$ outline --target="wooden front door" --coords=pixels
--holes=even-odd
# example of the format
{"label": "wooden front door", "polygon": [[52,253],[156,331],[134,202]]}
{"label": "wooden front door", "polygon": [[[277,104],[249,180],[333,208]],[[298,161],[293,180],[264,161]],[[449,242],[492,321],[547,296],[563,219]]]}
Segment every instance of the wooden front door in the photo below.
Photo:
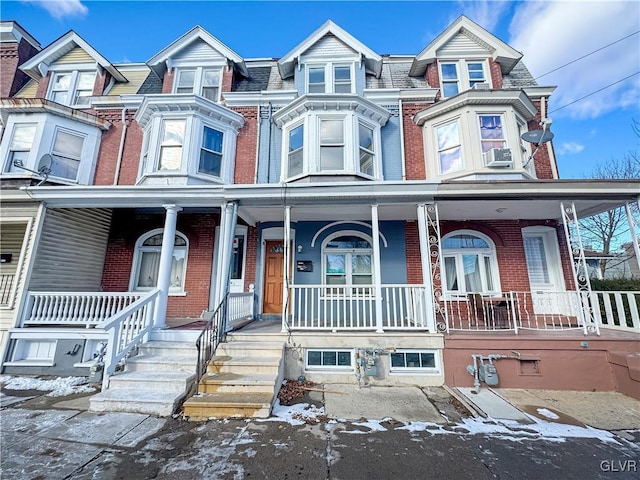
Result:
{"label": "wooden front door", "polygon": [[284,245],[280,239],[275,241],[267,241],[266,246],[265,265],[263,307],[263,313],[278,314],[282,314],[282,309],[283,287],[284,279],[283,275],[284,271]]}

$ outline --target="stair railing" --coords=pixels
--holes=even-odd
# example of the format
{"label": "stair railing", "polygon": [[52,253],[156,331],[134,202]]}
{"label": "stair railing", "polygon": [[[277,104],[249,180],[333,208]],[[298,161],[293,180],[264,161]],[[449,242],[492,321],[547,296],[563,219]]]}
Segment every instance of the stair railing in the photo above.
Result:
{"label": "stair railing", "polygon": [[123,360],[136,345],[146,340],[154,325],[153,316],[157,299],[160,293],[160,289],[154,289],[146,295],[137,300],[106,320],[101,327],[108,333],[108,340],[105,354],[103,358],[104,365],[102,391],[108,389],[109,377],[115,373],[117,365]]}
{"label": "stair railing", "polygon": [[228,292],[205,325],[196,342],[198,357],[196,369],[196,384],[200,380],[206,371],[209,363],[215,354],[217,347],[226,337],[226,326],[228,299],[229,295]]}

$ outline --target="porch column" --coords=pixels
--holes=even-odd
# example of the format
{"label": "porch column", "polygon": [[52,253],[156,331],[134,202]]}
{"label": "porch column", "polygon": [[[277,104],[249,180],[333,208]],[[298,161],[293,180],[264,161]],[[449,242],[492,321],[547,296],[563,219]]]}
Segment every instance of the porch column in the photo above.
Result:
{"label": "porch column", "polygon": [[380,258],[379,226],[378,211],[378,204],[371,205],[371,210],[373,253],[373,279],[375,294],[375,301],[376,333],[383,333],[383,312],[381,279]]}
{"label": "porch column", "polygon": [[429,332],[436,333],[435,311],[434,307],[433,288],[431,274],[431,258],[428,234],[427,229],[427,225],[426,204],[420,204],[417,206],[418,228],[419,234],[422,276],[424,289],[426,321]]}
{"label": "porch column", "polygon": [[291,239],[290,236],[291,214],[291,206],[285,206],[284,229],[283,235],[284,247],[283,287],[282,312],[282,332],[288,332],[288,318],[287,318],[289,294],[289,282],[290,248]]}
{"label": "porch column", "polygon": [[[636,233],[636,223],[632,215],[630,203],[626,203],[625,207],[627,218],[629,225],[629,229],[631,237],[632,245],[634,250],[636,261],[640,271],[640,249],[638,233]],[[638,200],[638,208],[640,212],[640,197]]]}
{"label": "porch column", "polygon": [[226,202],[222,205],[219,235],[220,245],[218,249],[217,270],[213,308],[216,309],[224,299],[227,292],[230,274],[233,241],[235,236],[235,228],[237,221],[237,202]]}
{"label": "porch column", "polygon": [[158,275],[157,287],[160,291],[156,304],[154,319],[154,327],[163,329],[166,325],[166,317],[168,297],[173,259],[173,252],[175,240],[177,217],[178,212],[183,209],[173,204],[163,206],[166,210],[166,214],[163,235]]}

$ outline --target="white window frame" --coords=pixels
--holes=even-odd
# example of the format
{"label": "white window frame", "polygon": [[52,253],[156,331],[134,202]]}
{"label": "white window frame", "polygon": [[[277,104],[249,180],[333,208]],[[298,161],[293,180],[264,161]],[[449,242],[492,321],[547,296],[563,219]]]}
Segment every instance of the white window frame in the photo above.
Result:
{"label": "white window frame", "polygon": [[[205,124],[201,126],[202,133],[202,137],[200,143],[200,155],[198,156],[198,160],[197,173],[200,175],[204,175],[213,177],[217,178],[221,178],[224,166],[224,149],[225,133],[223,129],[215,128]],[[220,171],[216,176],[216,174],[204,171],[201,170],[201,156],[203,151],[209,152],[215,155],[220,155]],[[222,140],[221,144],[220,151],[212,150],[204,147],[204,138],[206,129],[212,130],[222,134]]]}
{"label": "white window frame", "polygon": [[[441,264],[443,281],[442,284],[443,291],[448,297],[465,296],[470,293],[497,294],[501,293],[499,267],[495,245],[491,238],[484,234],[475,230],[465,229],[451,232],[444,236],[441,241],[442,260]],[[467,291],[464,273],[463,255],[473,255],[477,256],[480,270],[480,275],[482,286],[482,291],[478,292],[472,291]],[[460,235],[468,235],[476,237],[484,241],[488,246],[488,248],[459,248],[453,249],[445,248],[444,244],[447,239]],[[449,290],[447,281],[446,262],[447,258],[455,258],[456,275],[458,286],[458,290]],[[491,278],[494,288],[488,289],[488,280],[486,276],[485,263],[485,259],[489,259],[489,263]]]}
{"label": "white window frame", "polygon": [[[442,373],[441,364],[440,351],[433,349],[397,349],[389,354],[389,370],[390,374],[405,374],[438,375]],[[422,366],[414,367],[404,366],[406,367],[393,366],[392,354],[404,354],[405,364],[406,366],[406,354],[432,354],[434,359],[434,367],[426,367]],[[422,363],[421,358],[419,363]]]}
{"label": "white window frame", "polygon": [[[285,130],[286,150],[285,148],[286,156],[286,171],[289,172],[291,155],[294,154],[301,153],[302,158],[301,167],[301,172],[292,174],[291,177],[297,177],[304,174],[307,169],[305,166],[305,145],[308,141],[306,136],[307,130],[304,120],[303,122],[298,122],[292,125]],[[302,128],[302,146],[290,151],[291,133],[298,128]]]}
{"label": "white window frame", "polygon": [[[542,226],[532,226],[522,228],[523,244],[523,250],[525,238],[541,238],[547,265],[548,282],[536,283],[532,283],[529,276],[531,290],[566,291],[564,275],[562,268],[562,263],[556,229],[552,227]],[[529,267],[526,258],[526,249],[525,252],[525,261],[529,275]]]}
{"label": "white window frame", "polygon": [[[216,66],[206,66],[186,67],[176,67],[175,72],[172,93],[191,93],[199,95],[205,98],[204,91],[205,88],[210,88],[204,85],[205,72],[214,71],[218,74],[218,85],[212,88],[217,88],[216,99],[209,99],[210,101],[219,102],[221,97],[223,71],[222,67]],[[194,82],[189,92],[179,92],[179,89],[184,87],[179,87],[179,83],[181,75],[189,71],[194,72]]]}
{"label": "white window frame", "polygon": [[[54,97],[57,92],[62,92],[66,90],[55,90],[54,86],[56,82],[56,77],[63,75],[69,75],[71,76],[69,88],[66,91],[67,95],[67,102],[62,104],[67,106],[82,107],[89,106],[88,102],[78,102],[77,100],[88,96],[92,96],[94,91],[97,73],[95,69],[83,69],[85,70],[55,71],[52,72],[52,76],[50,81],[46,98],[55,102]],[[90,74],[92,72],[94,76],[91,90],[85,89],[78,89],[79,82],[81,74]],[[91,93],[88,95],[78,96],[79,91]]]}
{"label": "white window frame", "polygon": [[[184,146],[187,133],[187,122],[186,118],[164,118],[161,123],[158,150],[158,154],[156,160],[156,171],[164,171],[173,172],[182,170],[182,168],[184,157]],[[182,143],[175,145],[171,143],[166,143],[164,139],[167,122],[182,122]],[[178,168],[161,168],[162,155],[165,148],[168,149],[175,149],[180,151]]]}
{"label": "white window frame", "polygon": [[[318,141],[317,154],[317,172],[325,174],[330,174],[344,172],[347,168],[347,136],[345,123],[347,119],[343,116],[323,116],[318,118],[317,127],[317,137]],[[332,149],[336,149],[340,148],[342,151],[342,168],[336,169],[323,169],[322,162],[322,154],[323,148]],[[340,122],[342,125],[342,142],[332,142],[322,138],[322,126],[323,122]]]}
{"label": "white window frame", "polygon": [[[52,156],[54,160],[57,158],[74,161],[78,166],[76,176],[73,178],[63,177],[54,175],[52,170],[51,177],[58,178],[75,183],[78,178],[82,161],[82,153],[84,149],[87,136],[79,132],[63,128],[57,127],[54,133],[50,150]],[[54,150],[57,137],[60,132],[82,138],[82,146],[80,155],[77,157],[71,156]]]}
{"label": "white window frame", "polygon": [[[13,163],[16,158],[16,153],[20,153],[24,154],[24,159],[16,159],[22,161],[24,167],[30,168],[29,165],[33,162],[29,162],[34,143],[38,133],[38,124],[31,122],[26,122],[22,123],[17,123],[13,125],[8,146],[8,155],[3,169],[3,173],[20,173],[25,171],[19,167],[14,167]],[[29,148],[17,148],[13,146],[17,130],[26,127],[34,127],[33,134]]]}
{"label": "white window frame", "polygon": [[[490,72],[487,58],[478,59],[466,58],[461,59],[440,59],[438,63],[439,65],[438,71],[439,75],[441,94],[442,98],[449,98],[470,89],[475,83],[487,83],[491,86],[491,77],[487,74]],[[469,64],[481,64],[483,72],[483,80],[470,79]],[[456,80],[444,80],[443,69],[443,65],[455,65],[456,69]],[[449,84],[456,83],[458,92],[454,95],[445,95],[445,84]]]}
{"label": "white window frame", "polygon": [[[349,92],[341,92],[339,93],[351,94],[355,94],[355,62],[349,62],[339,61],[331,62],[311,62],[305,63],[305,93],[333,94],[336,93],[336,87],[335,68],[344,67],[350,69],[350,88]],[[320,69],[324,69],[324,92],[310,92],[309,90],[310,80],[310,69]]]}
{"label": "white window frame", "polygon": [[[355,230],[341,230],[332,233],[325,238],[321,246],[321,250],[322,284],[325,288],[324,294],[327,296],[333,295],[331,289],[346,289],[351,292],[355,291],[360,295],[374,295],[374,264],[375,260],[373,252],[373,241],[372,237],[362,232]],[[332,253],[345,255],[345,284],[331,284],[327,283],[327,273],[326,275],[327,261],[326,256]],[[369,255],[371,260],[371,272],[368,274],[371,278],[371,284],[354,284],[351,259],[353,255]],[[370,248],[327,248],[328,244],[335,239],[344,236],[353,236],[358,237],[369,243]]]}
{"label": "white window frame", "polygon": [[[341,373],[354,371],[354,350],[346,348],[310,348],[305,350],[305,371],[321,371]],[[335,353],[336,357],[336,365],[309,365],[309,352],[319,352],[321,356],[321,364],[325,353]],[[350,356],[350,365],[338,365],[338,355],[341,353],[348,353]]]}
{"label": "white window frame", "polygon": [[[488,151],[494,148],[508,148],[509,144],[507,139],[507,135],[505,121],[505,115],[502,113],[488,113],[478,112],[476,116],[477,121],[476,126],[478,130],[478,134],[480,141],[480,148],[483,154],[486,155]],[[481,117],[500,117],[500,128],[502,132],[502,138],[498,139],[483,139],[482,134],[482,130]],[[484,143],[490,143],[493,142],[501,142],[502,146],[496,147],[492,146],[486,150],[484,148]]]}
{"label": "white window frame", "polygon": [[[242,246],[242,264],[240,265],[241,271],[241,276],[237,279],[232,279],[232,272],[230,272],[229,283],[230,281],[230,292],[244,292],[244,282],[246,274],[247,248],[248,228],[247,226],[237,225],[235,230],[234,241],[234,246],[236,238],[242,238],[243,241]],[[232,265],[234,261],[234,254],[235,247],[232,247]]]}
{"label": "white window frame", "polygon": [[[148,291],[153,290],[157,286],[141,287],[137,286],[140,273],[140,269],[143,255],[143,252],[156,252],[161,253],[162,245],[156,246],[143,246],[144,242],[150,238],[159,234],[163,235],[163,229],[159,228],[147,232],[139,236],[135,244],[129,286],[129,291]],[[185,241],[186,245],[177,247],[174,245],[173,250],[180,249],[185,251],[182,284],[178,287],[174,286],[170,286],[169,291],[169,295],[177,296],[186,295],[185,288],[187,274],[189,250],[189,241],[186,235],[176,230],[175,235]]]}
{"label": "white window frame", "polygon": [[[436,159],[439,175],[444,176],[455,174],[466,169],[465,155],[465,151],[463,139],[464,135],[462,129],[462,122],[460,117],[454,117],[433,126],[434,144],[436,154]],[[452,150],[459,147],[460,153],[460,167],[446,172],[442,172],[442,161],[440,155],[447,150]],[[450,125],[456,125],[458,132],[458,139],[457,143],[442,149],[439,148],[439,130]]]}

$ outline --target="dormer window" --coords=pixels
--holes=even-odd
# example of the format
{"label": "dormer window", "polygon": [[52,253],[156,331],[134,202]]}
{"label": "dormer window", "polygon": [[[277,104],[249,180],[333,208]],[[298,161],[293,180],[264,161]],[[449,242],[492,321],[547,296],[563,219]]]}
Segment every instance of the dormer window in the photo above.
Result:
{"label": "dormer window", "polygon": [[86,98],[92,95],[94,90],[96,71],[86,72],[72,71],[74,72],[64,72],[54,73],[52,80],[48,99],[61,104],[70,106],[77,105],[85,105],[88,103]]}
{"label": "dormer window", "polygon": [[307,93],[353,93],[353,71],[352,73],[353,64],[334,64],[330,62],[322,65],[309,65],[307,68]]}
{"label": "dormer window", "polygon": [[220,68],[205,68],[199,67],[191,69],[178,69],[176,75],[176,80],[174,86],[174,93],[194,93],[202,96],[214,102],[218,102],[219,100],[221,85],[221,72]]}
{"label": "dormer window", "polygon": [[485,73],[485,61],[470,61],[460,60],[455,62],[444,62],[440,63],[440,67],[442,96],[446,98],[454,96],[461,92],[472,88],[479,83],[488,83],[487,77]]}

